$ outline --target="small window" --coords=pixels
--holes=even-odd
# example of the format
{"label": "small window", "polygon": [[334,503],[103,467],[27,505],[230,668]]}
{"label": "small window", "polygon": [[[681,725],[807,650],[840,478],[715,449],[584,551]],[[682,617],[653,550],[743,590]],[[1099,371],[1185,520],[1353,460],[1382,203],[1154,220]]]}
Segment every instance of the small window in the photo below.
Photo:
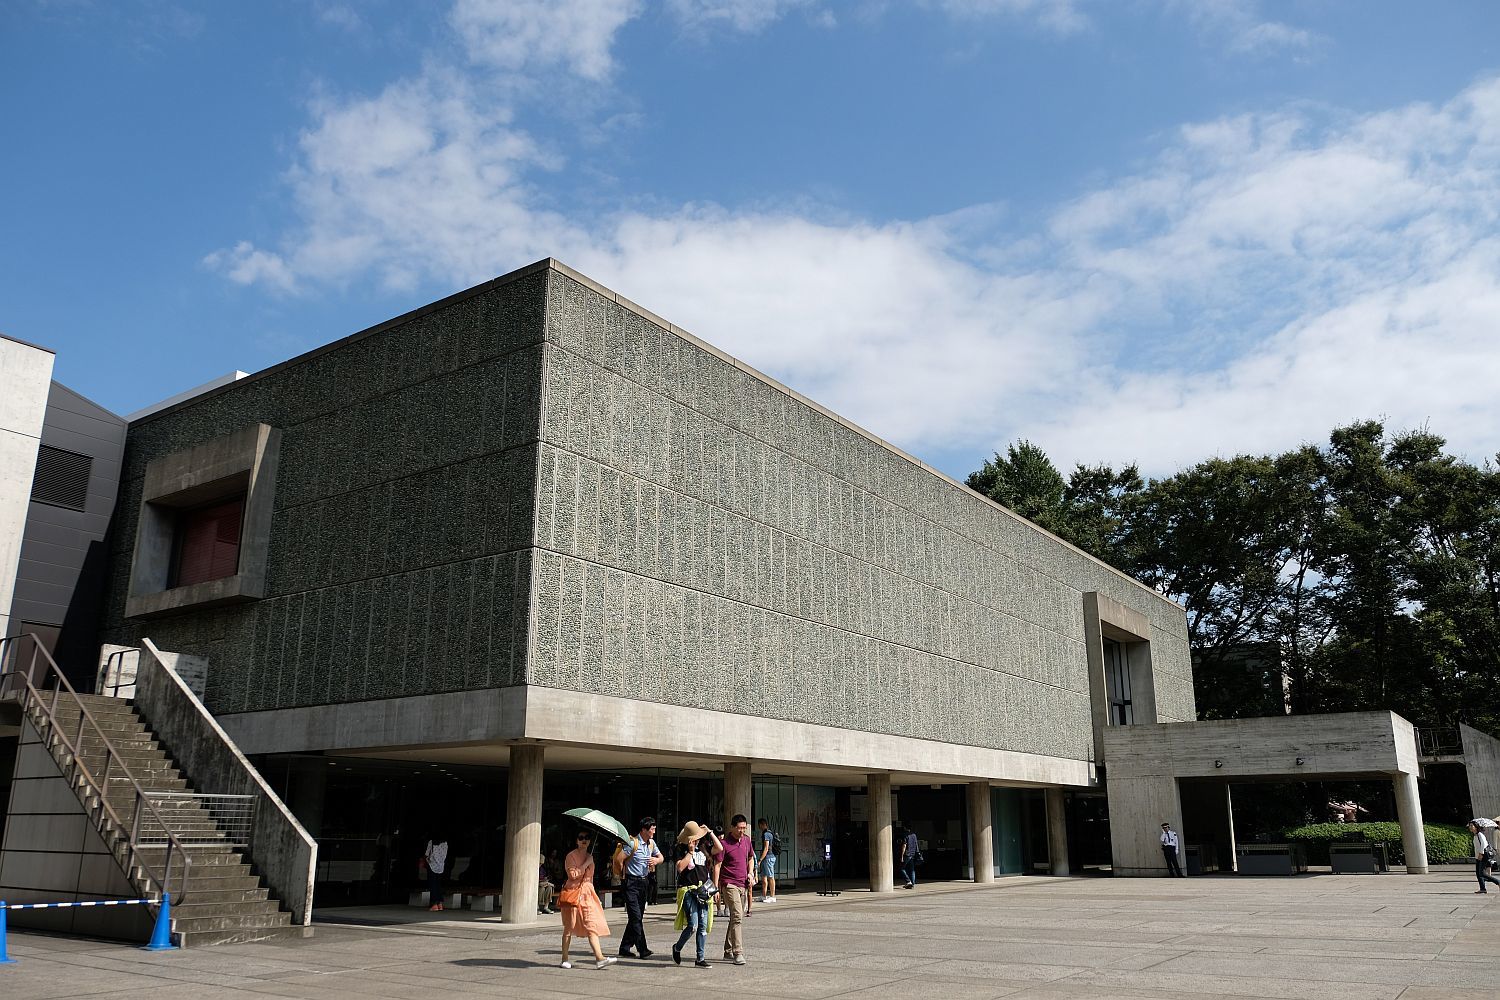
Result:
{"label": "small window", "polygon": [[238,567],[241,529],[245,500],[244,495],[197,509],[182,511],[178,516],[174,540],[174,555],[171,587],[182,587],[236,575]]}
{"label": "small window", "polygon": [[31,500],[80,512],[85,511],[92,460],[89,456],[43,445],[38,450],[31,495]]}

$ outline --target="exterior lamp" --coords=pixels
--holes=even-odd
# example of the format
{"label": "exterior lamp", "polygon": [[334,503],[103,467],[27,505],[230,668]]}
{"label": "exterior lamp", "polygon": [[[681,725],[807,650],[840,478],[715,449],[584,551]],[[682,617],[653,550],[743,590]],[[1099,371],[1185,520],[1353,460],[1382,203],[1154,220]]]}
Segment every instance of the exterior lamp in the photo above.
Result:
{"label": "exterior lamp", "polygon": [[1223,761],[1220,759],[1215,759],[1213,762],[1213,766],[1217,769],[1223,767]]}

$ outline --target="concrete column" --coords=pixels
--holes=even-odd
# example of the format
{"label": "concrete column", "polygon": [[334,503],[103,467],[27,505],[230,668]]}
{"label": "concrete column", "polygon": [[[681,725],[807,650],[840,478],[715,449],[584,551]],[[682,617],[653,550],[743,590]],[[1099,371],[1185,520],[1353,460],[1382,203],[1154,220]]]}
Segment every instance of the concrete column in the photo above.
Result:
{"label": "concrete column", "polygon": [[1229,856],[1227,860],[1221,859],[1220,870],[1237,871],[1237,842],[1234,825],[1232,798],[1232,788],[1226,780],[1225,785],[1225,803],[1228,829],[1229,851]]}
{"label": "concrete column", "polygon": [[1423,820],[1416,776],[1408,773],[1398,773],[1393,779],[1398,816],[1402,832],[1403,848],[1406,860],[1406,869],[1409,874],[1427,874],[1428,867]]}
{"label": "concrete column", "polygon": [[518,745],[510,747],[510,761],[506,823],[506,852],[502,900],[502,919],[503,923],[526,924],[537,921],[538,891],[537,869],[541,846],[541,837],[544,749],[541,745]]}
{"label": "concrete column", "polygon": [[868,774],[867,783],[869,841],[869,874],[871,891],[878,893],[894,891],[894,850],[892,824],[891,789],[891,779],[888,773]]}
{"label": "concrete column", "polygon": [[970,782],[967,789],[967,799],[973,875],[975,883],[987,883],[994,881],[994,847],[992,825],[992,800],[990,784],[986,781]]}
{"label": "concrete column", "polygon": [[1045,790],[1045,798],[1051,875],[1062,876],[1070,874],[1070,869],[1066,825],[1065,801],[1063,789],[1050,787]]}
{"label": "concrete column", "polygon": [[724,824],[728,830],[731,818],[736,814],[743,814],[748,819],[751,837],[756,835],[754,824],[756,819],[752,814],[753,806],[752,771],[751,764],[747,762],[729,762],[724,765],[724,797],[725,807]]}

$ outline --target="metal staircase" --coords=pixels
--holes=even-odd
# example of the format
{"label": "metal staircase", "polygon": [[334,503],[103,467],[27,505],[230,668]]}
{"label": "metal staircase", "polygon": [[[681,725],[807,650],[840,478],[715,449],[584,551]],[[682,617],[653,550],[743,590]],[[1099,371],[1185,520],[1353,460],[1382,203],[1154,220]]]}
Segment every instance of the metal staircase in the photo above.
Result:
{"label": "metal staircase", "polygon": [[15,637],[0,641],[0,696],[18,700],[24,716],[36,729],[99,835],[140,897],[158,899],[170,892],[172,937],[183,947],[304,935],[308,928],[292,925],[292,916],[269,893],[247,859],[251,830],[252,796],[203,794],[193,788],[129,700],[77,693],[41,644],[32,642],[28,666]]}

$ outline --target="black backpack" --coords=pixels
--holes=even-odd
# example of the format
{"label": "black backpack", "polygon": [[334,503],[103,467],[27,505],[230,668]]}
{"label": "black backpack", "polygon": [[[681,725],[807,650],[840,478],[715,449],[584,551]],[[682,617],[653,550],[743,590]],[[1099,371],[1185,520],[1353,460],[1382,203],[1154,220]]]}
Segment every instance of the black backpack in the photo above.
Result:
{"label": "black backpack", "polygon": [[768,831],[771,835],[771,845],[770,850],[771,854],[779,856],[782,852],[782,843],[779,835],[773,830]]}

